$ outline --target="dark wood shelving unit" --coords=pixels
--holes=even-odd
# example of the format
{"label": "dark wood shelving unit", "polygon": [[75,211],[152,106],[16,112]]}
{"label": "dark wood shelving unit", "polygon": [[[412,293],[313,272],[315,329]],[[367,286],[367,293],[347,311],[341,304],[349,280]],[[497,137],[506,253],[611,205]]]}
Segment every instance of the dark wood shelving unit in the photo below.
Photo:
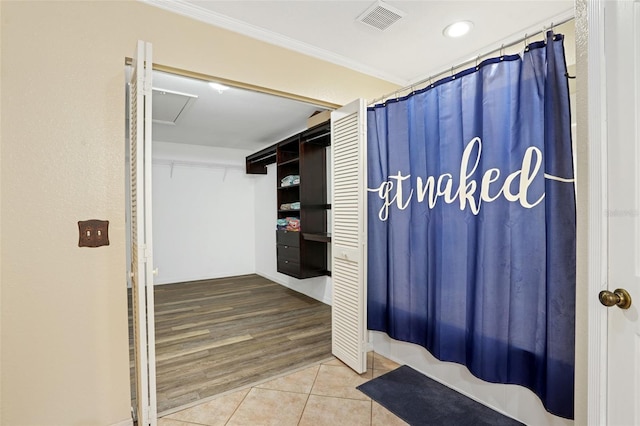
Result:
{"label": "dark wood shelving unit", "polygon": [[[325,275],[329,275],[327,249],[332,237],[327,231],[327,211],[332,207],[327,201],[327,170],[326,149],[331,143],[330,124],[326,122],[311,128],[252,155],[247,157],[247,173],[262,173],[262,169],[266,170],[266,164],[276,163],[277,171],[277,219],[292,217],[300,219],[299,231],[276,230],[277,271],[301,279]],[[281,187],[281,180],[292,175],[299,175],[300,183]],[[300,210],[290,210],[280,209],[281,204],[299,202]],[[264,163],[266,157],[270,162]]]}
{"label": "dark wood shelving unit", "polygon": [[[282,162],[277,165],[282,166],[289,164],[297,164],[299,161],[299,157],[295,157],[295,158],[290,159]],[[292,186],[294,185],[289,185]]]}
{"label": "dark wood shelving unit", "polygon": [[301,185],[297,184],[290,184],[292,185],[283,186],[279,186],[277,189],[281,191],[288,190],[292,188],[297,188]]}
{"label": "dark wood shelving unit", "polygon": [[302,238],[309,241],[317,241],[321,242],[330,243],[331,241],[331,234],[329,233],[307,233],[303,232],[302,234]]}
{"label": "dark wood shelving unit", "polygon": [[255,153],[247,157],[246,158],[246,174],[267,174],[267,170],[266,166],[276,162],[276,146],[274,145],[269,147]]}

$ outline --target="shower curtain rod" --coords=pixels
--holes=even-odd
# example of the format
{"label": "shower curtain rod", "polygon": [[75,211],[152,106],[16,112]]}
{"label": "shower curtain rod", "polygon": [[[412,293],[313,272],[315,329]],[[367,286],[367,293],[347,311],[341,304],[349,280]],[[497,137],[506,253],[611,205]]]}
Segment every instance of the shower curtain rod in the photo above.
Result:
{"label": "shower curtain rod", "polygon": [[[417,89],[420,89],[423,84],[439,81],[435,78],[450,72],[453,76],[453,71],[466,65],[474,63],[478,64],[480,63],[479,59],[497,52],[502,52],[507,48],[514,46],[520,43],[525,42],[533,36],[526,34],[523,37],[507,44],[503,44],[499,47],[480,55],[473,59],[466,60],[455,65],[444,71],[437,73],[419,81],[396,90],[392,92],[388,93],[381,97],[375,98],[368,104],[370,106],[390,98],[394,95],[397,99],[400,93],[407,91],[411,94]],[[546,31],[551,30],[556,26],[558,26],[575,19],[573,15],[555,22],[551,22],[550,27],[543,27],[543,36]]]}

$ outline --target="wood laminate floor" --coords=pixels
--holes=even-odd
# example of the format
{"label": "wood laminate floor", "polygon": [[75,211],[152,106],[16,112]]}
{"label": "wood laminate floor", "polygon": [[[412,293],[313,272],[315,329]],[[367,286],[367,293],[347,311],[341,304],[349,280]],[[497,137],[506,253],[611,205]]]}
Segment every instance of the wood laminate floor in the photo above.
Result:
{"label": "wood laminate floor", "polygon": [[282,374],[331,357],[331,311],[329,306],[257,275],[244,276],[156,286],[155,291],[156,365],[158,413],[163,413],[179,407]]}

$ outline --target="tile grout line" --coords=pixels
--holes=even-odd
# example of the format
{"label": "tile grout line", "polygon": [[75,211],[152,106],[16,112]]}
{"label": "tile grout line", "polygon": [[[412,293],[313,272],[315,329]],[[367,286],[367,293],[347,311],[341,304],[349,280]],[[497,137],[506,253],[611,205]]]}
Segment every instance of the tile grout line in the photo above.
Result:
{"label": "tile grout line", "polygon": [[370,405],[370,426],[373,426],[373,401],[371,398]]}
{"label": "tile grout line", "polygon": [[236,413],[251,391],[252,388],[254,387],[250,388],[242,399],[236,407],[229,417],[225,422],[225,426],[226,426]]}
{"label": "tile grout line", "polygon": [[304,405],[299,418],[297,424],[299,426],[305,411],[310,398],[313,387],[314,386],[319,374],[321,366],[324,365],[321,363],[319,364],[318,365],[318,369],[314,378],[314,380],[307,394],[307,398]]}

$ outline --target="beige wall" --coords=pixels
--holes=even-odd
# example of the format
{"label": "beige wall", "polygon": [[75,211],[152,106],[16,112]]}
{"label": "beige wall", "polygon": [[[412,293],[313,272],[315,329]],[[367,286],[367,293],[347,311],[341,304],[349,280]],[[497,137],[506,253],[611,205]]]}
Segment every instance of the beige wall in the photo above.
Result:
{"label": "beige wall", "polygon": [[[1,425],[107,425],[129,419],[129,396],[127,314],[125,283],[124,102],[124,57],[132,55],[137,38],[153,42],[155,63],[253,84],[342,105],[358,96],[373,97],[396,89],[394,85],[132,1],[54,2],[2,1],[0,5],[1,31],[1,125],[2,155],[0,164],[1,288],[2,364]],[[77,248],[77,220],[102,219],[110,220],[110,246],[95,249]]]}

